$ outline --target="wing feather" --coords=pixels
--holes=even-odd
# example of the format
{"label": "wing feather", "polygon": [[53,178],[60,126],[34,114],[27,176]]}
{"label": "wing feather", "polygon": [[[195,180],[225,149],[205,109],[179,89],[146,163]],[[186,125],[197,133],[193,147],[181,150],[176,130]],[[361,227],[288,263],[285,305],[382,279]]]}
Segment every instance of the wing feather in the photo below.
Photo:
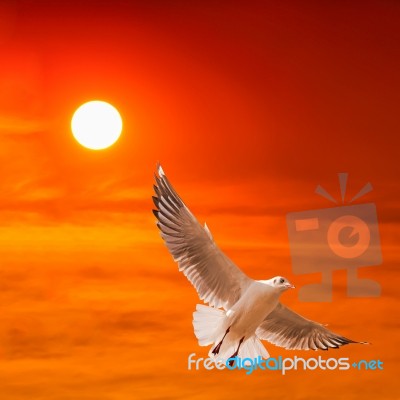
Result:
{"label": "wing feather", "polygon": [[257,329],[256,333],[259,338],[270,342],[285,349],[300,350],[318,350],[316,349],[327,350],[330,348],[334,348],[351,343],[366,343],[364,342],[357,342],[340,335],[333,333],[322,325],[307,319],[296,313],[280,303],[279,302],[275,309],[268,315]]}
{"label": "wing feather", "polygon": [[217,246],[207,225],[201,226],[197,220],[184,203],[170,183],[160,166],[158,166],[158,173],[155,177],[156,184],[154,188],[156,196],[153,196],[153,201],[156,208],[153,212],[157,219],[157,225],[161,232],[161,236],[173,258],[178,264],[179,270],[185,275],[195,288],[203,301],[214,307],[230,308],[252,282]]}

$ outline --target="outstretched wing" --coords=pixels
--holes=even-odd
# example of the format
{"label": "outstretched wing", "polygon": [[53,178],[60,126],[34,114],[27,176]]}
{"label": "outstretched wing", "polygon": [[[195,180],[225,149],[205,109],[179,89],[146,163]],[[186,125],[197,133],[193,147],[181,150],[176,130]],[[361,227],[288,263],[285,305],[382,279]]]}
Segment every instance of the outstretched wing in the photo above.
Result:
{"label": "outstretched wing", "polygon": [[157,209],[153,211],[158,220],[157,225],[170,253],[178,264],[179,268],[196,289],[201,300],[214,307],[221,307],[228,309],[236,302],[252,281],[217,247],[207,226],[202,227],[194,216],[183,202],[168,180],[160,166],[158,166],[158,173],[155,177],[157,183],[154,187],[156,195],[152,198]]}
{"label": "outstretched wing", "polygon": [[256,331],[256,335],[261,339],[269,341],[273,344],[287,349],[298,350],[318,350],[316,349],[328,350],[328,348],[336,348],[351,343],[366,343],[364,342],[356,342],[345,337],[336,334],[330,331],[320,324],[307,319],[296,313],[280,303],[276,307],[263,321]]}

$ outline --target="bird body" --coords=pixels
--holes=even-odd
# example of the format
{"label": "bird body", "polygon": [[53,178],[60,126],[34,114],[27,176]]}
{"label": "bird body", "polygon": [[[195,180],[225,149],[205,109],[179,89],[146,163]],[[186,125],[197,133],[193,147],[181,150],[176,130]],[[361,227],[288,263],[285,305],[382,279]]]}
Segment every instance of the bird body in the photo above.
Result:
{"label": "bird body", "polygon": [[240,298],[227,313],[225,325],[232,327],[232,333],[234,332],[240,337],[253,335],[260,324],[276,306],[279,300],[280,292],[275,288],[267,283],[263,283],[262,281],[254,281]]}
{"label": "bird body", "polygon": [[[214,345],[210,352],[210,356],[216,356],[211,352],[218,344],[224,336],[225,332],[229,329],[229,333],[219,349],[219,359],[225,360],[233,354],[235,345],[244,337],[244,346],[253,342],[262,346],[255,334],[256,330],[269,313],[274,309],[279,301],[280,291],[268,283],[268,281],[254,281],[234,305],[230,309],[225,312],[218,314],[219,318],[217,325],[210,323],[215,316],[213,308],[203,306],[198,308],[194,315],[194,330],[197,338],[201,338],[202,331],[208,327],[209,340],[207,344],[212,344]],[[205,318],[199,325],[199,320],[202,314],[206,314]],[[255,358],[260,354],[256,351],[252,356]],[[263,352],[263,357],[267,356],[267,352]],[[208,314],[211,320],[206,319]]]}

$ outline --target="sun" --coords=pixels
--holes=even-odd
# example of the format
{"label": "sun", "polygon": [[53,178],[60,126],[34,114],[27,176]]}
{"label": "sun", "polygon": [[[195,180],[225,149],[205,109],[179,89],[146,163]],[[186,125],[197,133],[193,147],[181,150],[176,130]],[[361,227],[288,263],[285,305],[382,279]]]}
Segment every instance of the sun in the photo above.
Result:
{"label": "sun", "polygon": [[74,137],[81,145],[89,149],[96,150],[104,149],[109,147],[117,141],[122,131],[122,119],[117,109],[107,102],[95,100],[87,102],[80,106],[75,112],[71,121],[71,129]]}

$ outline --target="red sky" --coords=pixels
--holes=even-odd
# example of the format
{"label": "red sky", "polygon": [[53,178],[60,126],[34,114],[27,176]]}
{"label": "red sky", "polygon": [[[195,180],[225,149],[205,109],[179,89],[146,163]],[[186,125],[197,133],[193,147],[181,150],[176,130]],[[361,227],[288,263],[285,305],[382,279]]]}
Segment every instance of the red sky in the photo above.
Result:
{"label": "red sky", "polygon": [[[394,380],[400,355],[392,344],[399,333],[397,316],[399,221],[399,153],[400,55],[399,3],[393,1],[339,2],[173,1],[117,1],[111,2],[2,1],[0,5],[0,176],[0,307],[0,391],[2,399],[49,399],[214,398],[240,398],[254,394],[254,398],[274,397],[300,399],[377,397],[392,400],[398,391]],[[299,303],[294,292],[283,300],[294,309],[352,338],[373,342],[373,346],[342,348],[338,354],[359,359],[381,358],[385,363],[385,371],[349,373],[298,373],[285,377],[257,373],[248,378],[239,374],[187,371],[186,362],[189,353],[206,354],[193,337],[191,317],[198,299],[193,289],[179,274],[155,228],[151,199],[155,162],[160,161],[174,185],[201,222],[206,220],[221,248],[250,275],[261,280],[281,273],[299,285],[314,278],[292,274],[285,218],[288,212],[329,207],[330,202],[313,194],[318,183],[339,198],[338,172],[349,172],[348,193],[353,196],[368,180],[375,189],[359,201],[377,204],[384,263],[379,267],[366,269],[363,273],[380,282],[384,291],[379,299],[347,299],[342,272],[337,274],[333,303]],[[95,99],[107,100],[120,110],[125,126],[120,140],[106,151],[92,152],[75,143],[69,129],[72,113],[83,102]],[[272,356],[295,354],[266,344]]]}

